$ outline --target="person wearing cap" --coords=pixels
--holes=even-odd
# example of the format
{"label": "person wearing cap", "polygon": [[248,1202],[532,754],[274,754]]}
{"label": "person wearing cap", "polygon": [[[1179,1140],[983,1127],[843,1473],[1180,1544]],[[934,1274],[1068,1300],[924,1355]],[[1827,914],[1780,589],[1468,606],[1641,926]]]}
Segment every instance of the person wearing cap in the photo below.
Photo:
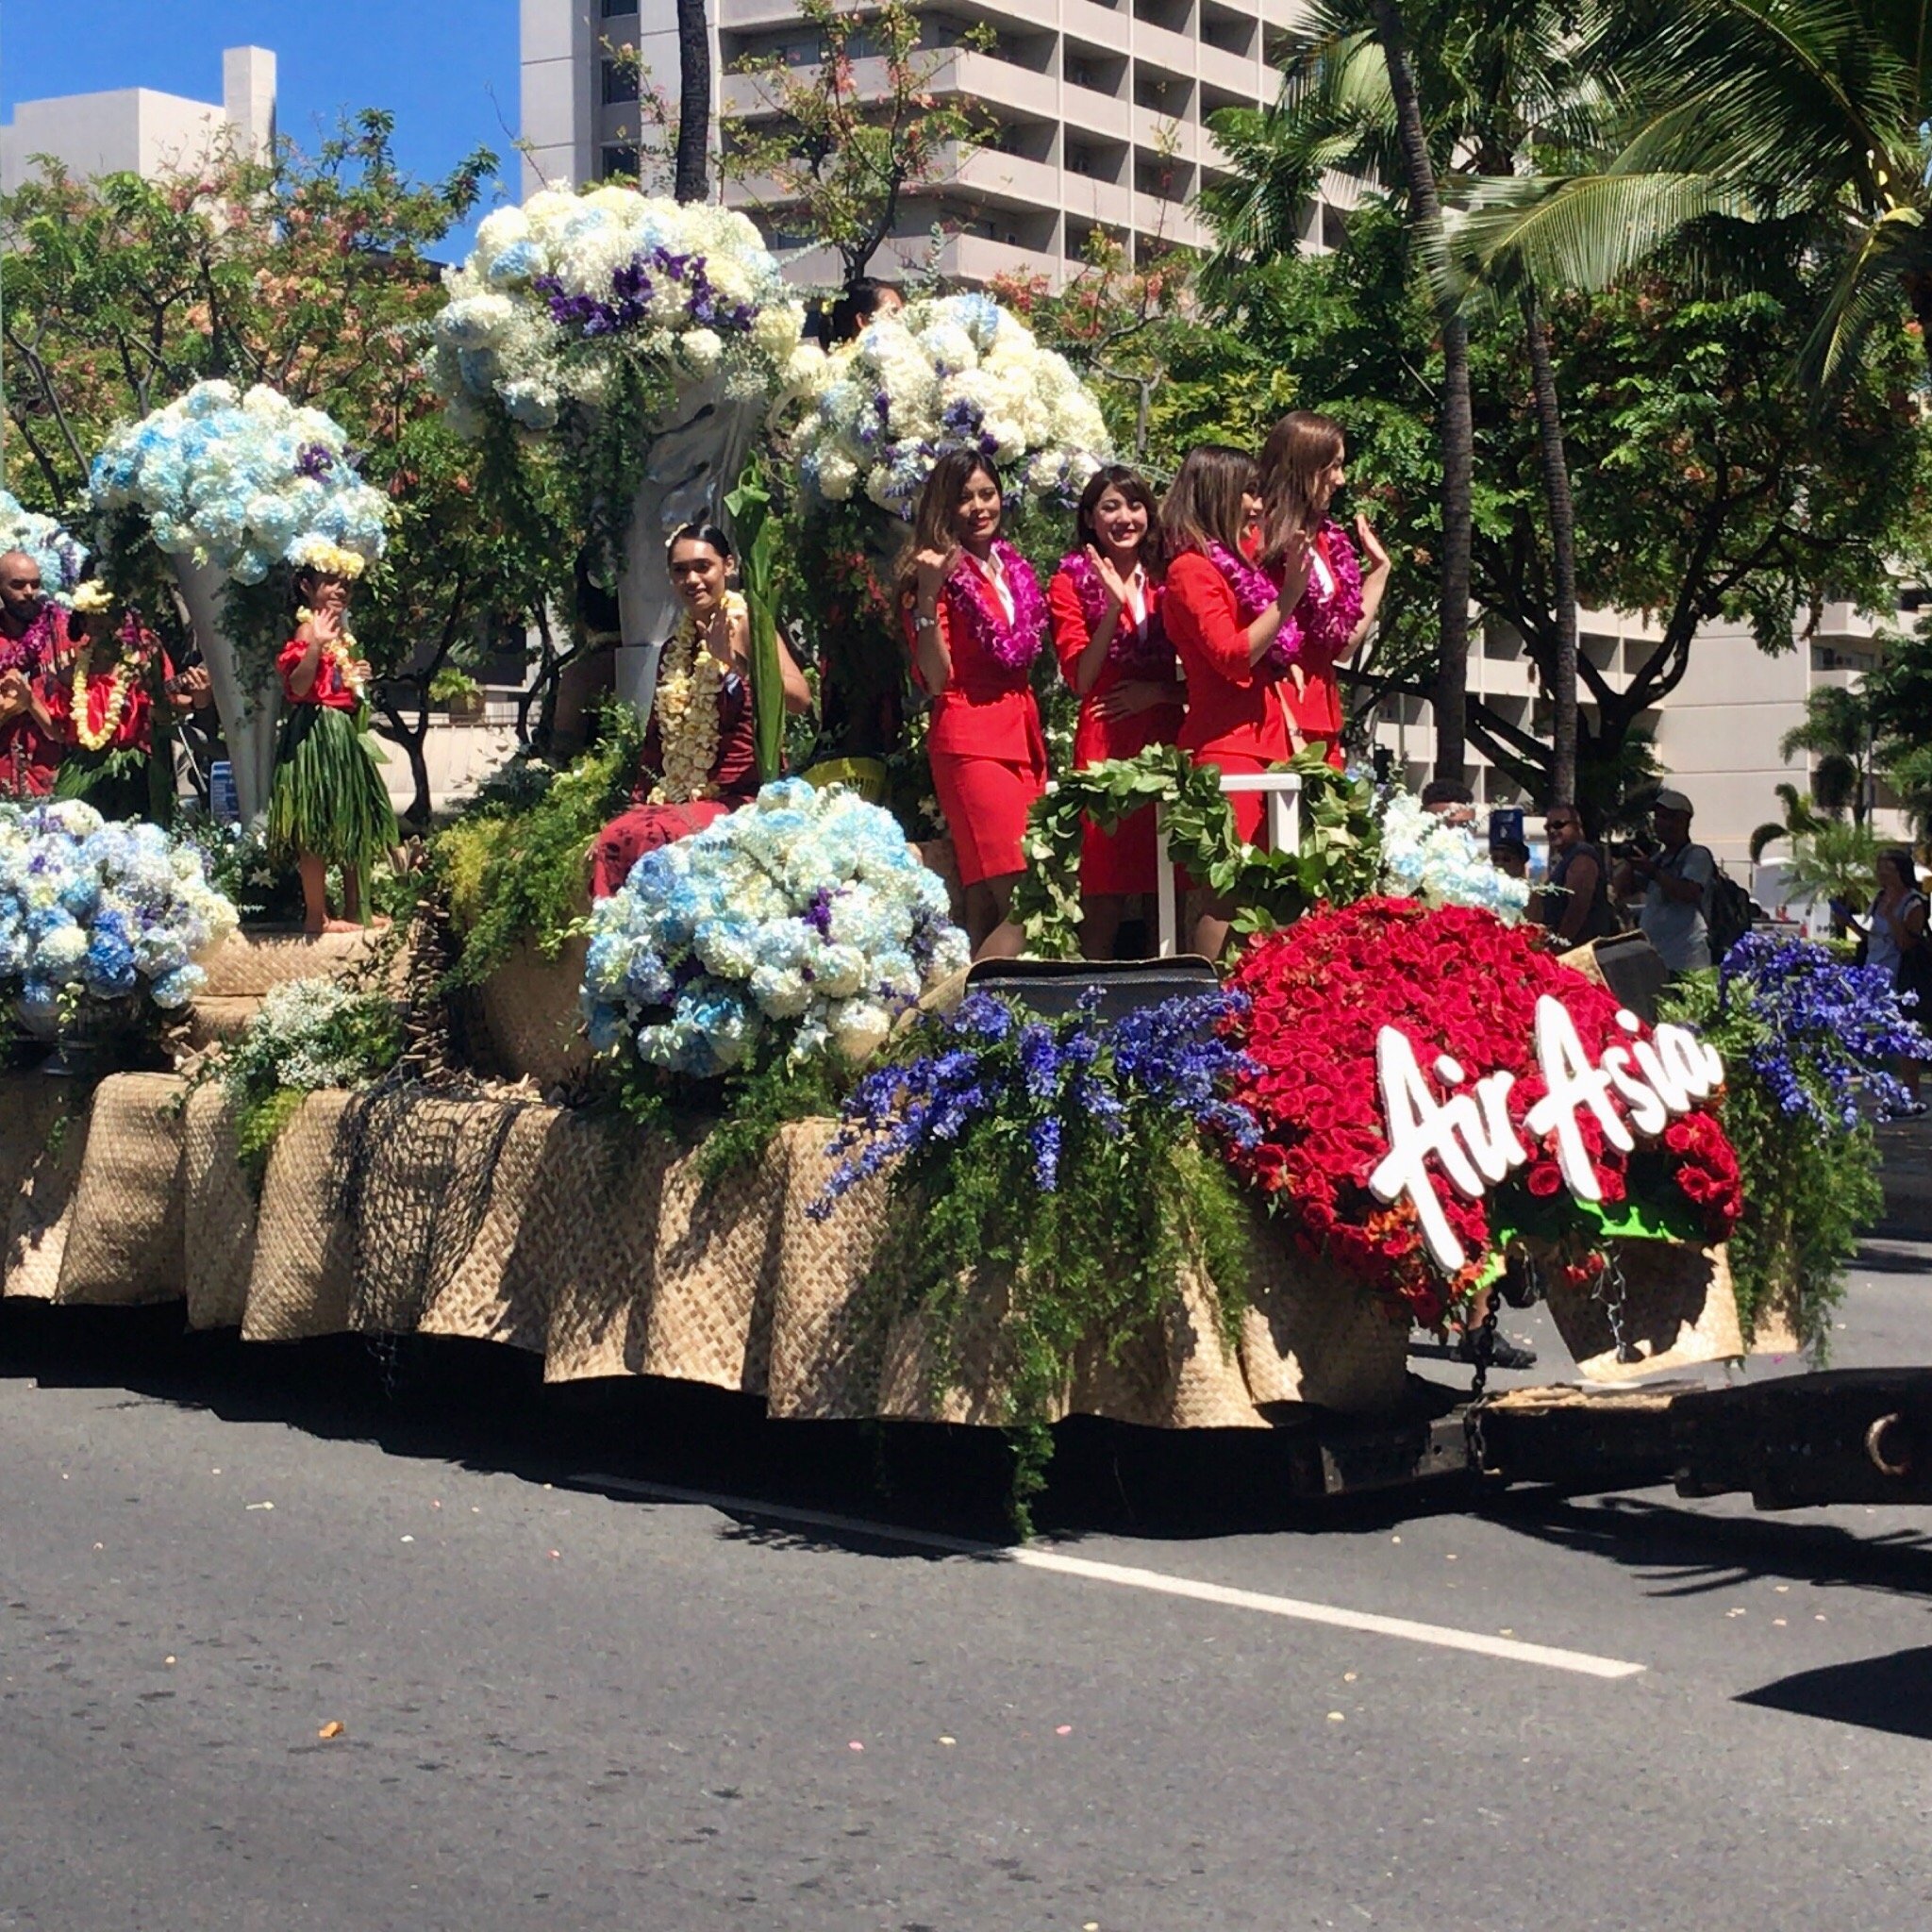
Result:
{"label": "person wearing cap", "polygon": [[1710,850],[1690,841],[1693,804],[1685,793],[1667,787],[1657,793],[1651,815],[1661,847],[1655,855],[1632,857],[1619,863],[1613,884],[1622,899],[1642,898],[1639,925],[1673,974],[1700,970],[1711,964],[1705,910],[1717,865]]}

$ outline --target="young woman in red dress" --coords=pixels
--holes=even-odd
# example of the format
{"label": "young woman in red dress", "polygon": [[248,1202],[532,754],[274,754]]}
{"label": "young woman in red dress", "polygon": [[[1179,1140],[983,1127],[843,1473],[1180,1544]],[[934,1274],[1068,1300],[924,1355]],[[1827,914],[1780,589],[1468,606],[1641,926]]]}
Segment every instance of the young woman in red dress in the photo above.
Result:
{"label": "young woman in red dress", "polygon": [[[693,834],[755,797],[759,783],[750,667],[749,617],[743,598],[729,587],[737,567],[731,542],[715,525],[689,525],[675,532],[666,549],[673,589],[686,608],[676,631],[664,647],[632,808],[604,827],[592,848],[592,895],[601,899],[617,892],[642,854]],[[809,708],[809,689],[781,636],[777,645],[785,709],[795,714]]]}
{"label": "young woman in red dress", "polygon": [[[1232,773],[1257,773],[1291,757],[1288,724],[1280,689],[1296,644],[1295,633],[1283,615],[1302,596],[1306,574],[1282,586],[1241,555],[1247,519],[1244,499],[1253,495],[1256,467],[1248,454],[1224,445],[1201,445],[1187,456],[1163,504],[1161,528],[1167,560],[1161,615],[1186,674],[1187,709],[1177,740],[1197,765]],[[1224,950],[1235,908],[1211,895],[1202,901],[1191,929],[1193,949],[1214,959]],[[1262,833],[1263,799],[1257,793],[1231,797],[1238,830],[1251,842]]]}
{"label": "young woman in red dress", "polygon": [[897,592],[909,634],[916,679],[934,699],[928,748],[935,787],[952,838],[966,896],[967,929],[976,958],[1016,958],[1024,937],[1008,916],[1013,887],[1024,868],[1023,841],[1028,809],[1046,788],[1044,736],[1028,675],[1046,640],[1049,613],[1035,575],[1020,552],[1000,538],[1003,490],[991,463],[972,451],[952,451],[941,457],[925,483],[897,573]]}
{"label": "young woman in red dress", "polygon": [[1327,514],[1331,500],[1346,481],[1344,432],[1331,418],[1309,411],[1293,411],[1274,425],[1263,449],[1259,472],[1264,503],[1260,561],[1278,579],[1291,567],[1301,572],[1306,585],[1291,617],[1299,643],[1283,687],[1291,750],[1322,742],[1331,766],[1341,769],[1343,715],[1336,667],[1363,642],[1375,621],[1389,580],[1390,558],[1365,516],[1355,521],[1366,571],[1347,532]]}
{"label": "young woman in red dress", "polygon": [[[1048,590],[1055,647],[1066,683],[1081,698],[1074,743],[1075,768],[1135,757],[1151,745],[1174,742],[1182,721],[1184,696],[1174,653],[1161,622],[1158,506],[1150,486],[1136,472],[1118,465],[1098,470],[1083,493],[1076,515],[1075,548],[1064,558]],[[1128,898],[1156,890],[1155,810],[1150,804],[1106,835],[1090,823],[1084,826],[1081,874],[1083,950],[1090,959],[1110,959]]]}

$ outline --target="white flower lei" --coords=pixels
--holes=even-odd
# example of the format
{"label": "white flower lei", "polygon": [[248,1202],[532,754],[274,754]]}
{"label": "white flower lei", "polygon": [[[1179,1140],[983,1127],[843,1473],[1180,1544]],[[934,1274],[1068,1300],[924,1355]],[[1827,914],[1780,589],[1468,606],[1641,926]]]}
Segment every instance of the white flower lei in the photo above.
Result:
{"label": "white flower lei", "polygon": [[[685,804],[717,795],[712,778],[719,736],[718,697],[726,668],[704,643],[703,633],[694,614],[687,611],[666,648],[659,670],[654,709],[660,735],[662,773],[648,797],[651,804]],[[746,614],[745,600],[736,591],[727,591],[722,603],[728,625],[734,625]]]}

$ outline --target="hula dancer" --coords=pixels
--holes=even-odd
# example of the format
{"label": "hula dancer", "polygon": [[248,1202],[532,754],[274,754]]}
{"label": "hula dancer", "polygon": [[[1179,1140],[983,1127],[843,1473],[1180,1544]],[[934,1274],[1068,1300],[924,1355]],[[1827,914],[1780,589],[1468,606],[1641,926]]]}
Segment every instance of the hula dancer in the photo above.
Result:
{"label": "hula dancer", "polygon": [[[362,573],[362,560],[352,552],[329,549],[296,572],[295,590],[302,602],[296,633],[276,658],[289,709],[280,735],[267,821],[267,845],[277,863],[296,862],[302,883],[306,930],[311,934],[356,930],[366,922],[368,872],[398,841],[393,811],[377,768],[380,758],[368,739],[362,699],[371,669],[358,656],[345,619],[351,584]],[[325,881],[331,863],[341,867],[343,918],[330,917]]]}

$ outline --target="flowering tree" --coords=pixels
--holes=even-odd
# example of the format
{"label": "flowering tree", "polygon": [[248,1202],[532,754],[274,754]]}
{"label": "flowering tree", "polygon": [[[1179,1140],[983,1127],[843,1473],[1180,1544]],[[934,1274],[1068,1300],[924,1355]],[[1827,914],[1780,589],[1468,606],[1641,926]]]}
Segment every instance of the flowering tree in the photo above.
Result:
{"label": "flowering tree", "polygon": [[[425,711],[434,648],[419,651],[419,640],[448,638],[458,658],[475,651],[491,630],[533,620],[556,594],[565,609],[576,539],[541,478],[517,477],[529,541],[507,541],[503,524],[474,490],[481,465],[443,426],[438,399],[421,374],[422,330],[445,299],[431,251],[474,207],[496,158],[480,148],[438,182],[414,181],[395,164],[390,115],[369,111],[308,157],[285,142],[266,159],[221,152],[193,174],[78,181],[57,171],[0,199],[4,318],[11,488],[36,507],[53,511],[78,504],[94,455],[116,425],[138,421],[206,378],[271,386],[296,406],[324,408],[342,427],[364,478],[402,507],[389,570],[371,590],[400,600],[396,621],[369,608],[358,612],[358,630],[385,681],[376,693],[379,727]],[[138,591],[152,622],[179,634],[172,592],[157,556]]]}
{"label": "flowering tree", "polygon": [[[811,67],[791,68],[781,54],[747,58],[737,71],[749,81],[758,107],[726,121],[721,168],[758,195],[761,209],[786,226],[800,225],[840,257],[846,287],[858,278],[893,231],[907,192],[952,172],[958,147],[969,146],[989,132],[990,118],[961,98],[944,98],[932,88],[948,56],[924,48],[921,13],[906,0],[891,0],[861,14],[829,0],[798,0],[797,21],[817,39],[820,59]],[[958,44],[974,48],[989,43],[987,29],[974,29]]]}

